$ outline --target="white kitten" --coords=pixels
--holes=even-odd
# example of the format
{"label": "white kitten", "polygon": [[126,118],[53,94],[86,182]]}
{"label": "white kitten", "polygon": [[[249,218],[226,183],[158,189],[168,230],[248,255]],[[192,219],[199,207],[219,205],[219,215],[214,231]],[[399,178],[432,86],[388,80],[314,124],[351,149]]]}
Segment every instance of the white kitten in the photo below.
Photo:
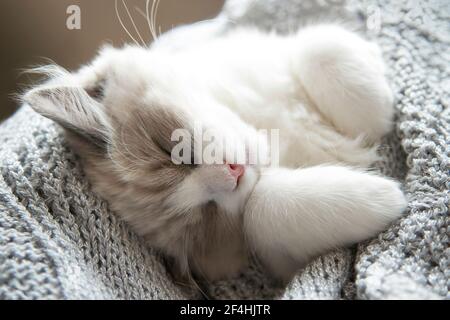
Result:
{"label": "white kitten", "polygon": [[[215,37],[216,30],[201,27],[183,28],[163,37],[148,49],[128,46],[122,49],[104,48],[94,62],[73,74],[61,73],[48,82],[30,91],[24,98],[35,110],[61,124],[66,130],[69,142],[80,156],[95,191],[108,201],[111,207],[154,247],[162,250],[172,261],[175,274],[184,277],[196,276],[210,280],[232,276],[245,266],[249,249],[256,252],[278,278],[286,280],[311,257],[337,246],[346,245],[374,236],[400,215],[407,204],[398,185],[390,180],[354,168],[365,168],[376,160],[376,142],[390,130],[393,112],[392,95],[385,78],[383,62],[378,47],[336,25],[321,25],[307,28],[287,37],[248,29],[240,29]],[[224,156],[224,164],[176,165],[170,155],[175,143],[170,138],[175,129],[182,128],[193,131],[194,123],[200,123],[203,128],[212,129],[227,141],[236,141],[245,146],[258,129],[280,128],[280,169],[270,169],[248,164],[233,165],[233,160]]]}

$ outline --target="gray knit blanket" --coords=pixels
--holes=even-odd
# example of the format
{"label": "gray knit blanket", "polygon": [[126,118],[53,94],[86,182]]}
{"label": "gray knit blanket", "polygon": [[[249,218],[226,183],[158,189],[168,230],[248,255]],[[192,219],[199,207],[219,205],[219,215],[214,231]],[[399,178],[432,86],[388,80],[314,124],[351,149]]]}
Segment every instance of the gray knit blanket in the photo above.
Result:
{"label": "gray knit blanket", "polygon": [[[210,284],[205,290],[208,297],[217,299],[230,298],[255,299],[443,299],[450,298],[449,237],[450,114],[449,103],[450,73],[450,9],[448,0],[441,1],[271,0],[250,1],[229,0],[220,16],[219,29],[227,29],[246,24],[290,33],[306,22],[323,19],[338,19],[357,24],[365,34],[380,44],[389,68],[391,82],[396,94],[396,130],[384,140],[380,152],[382,159],[376,166],[385,174],[400,179],[409,198],[408,214],[376,238],[351,248],[334,251],[317,258],[304,268],[286,288],[276,287],[257,266],[252,266],[235,279]],[[67,146],[60,128],[32,111],[28,106],[22,106],[15,115],[0,125],[0,299],[181,299],[202,297],[197,291],[184,288],[173,282],[164,267],[163,258],[151,249],[108,209],[108,205],[92,192],[77,158]]]}

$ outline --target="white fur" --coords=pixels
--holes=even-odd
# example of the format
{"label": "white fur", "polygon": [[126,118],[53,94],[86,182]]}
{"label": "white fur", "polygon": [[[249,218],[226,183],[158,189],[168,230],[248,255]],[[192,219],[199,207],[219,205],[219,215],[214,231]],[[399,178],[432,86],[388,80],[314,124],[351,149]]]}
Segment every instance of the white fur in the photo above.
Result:
{"label": "white fur", "polygon": [[377,234],[400,215],[406,206],[406,202],[397,182],[359,170],[338,166],[319,166],[310,168],[294,170],[280,168],[265,170],[247,204],[244,222],[247,237],[252,247],[275,274],[286,280],[299,266],[305,264],[307,260],[327,250],[359,242]]}
{"label": "white fur", "polygon": [[243,143],[259,129],[280,129],[280,169],[265,169],[259,178],[260,168],[249,166],[238,189],[222,165],[212,166],[202,165],[190,176],[184,180],[168,200],[172,206],[189,209],[213,201],[233,217],[244,215],[245,231],[251,247],[277,276],[286,279],[310,257],[335,247],[354,243],[374,236],[402,214],[406,204],[404,196],[395,182],[354,168],[366,168],[377,159],[375,151],[379,139],[391,129],[393,110],[393,98],[385,77],[385,69],[378,47],[355,34],[335,25],[321,25],[307,28],[288,36],[264,33],[251,29],[239,29],[217,37],[220,28],[197,25],[196,27],[179,29],[160,39],[151,48],[127,47],[121,49],[105,48],[94,62],[74,75],[81,87],[89,89],[106,78],[103,106],[121,111],[126,118],[129,105],[161,105],[184,113],[204,126],[215,130],[228,140],[238,139]]}
{"label": "white fur", "polygon": [[[183,86],[180,91],[189,90],[206,93],[212,103],[197,105],[206,118],[211,111],[219,121],[216,125],[244,127],[229,110],[239,115],[240,119],[256,128],[281,128],[281,166],[294,168],[325,163],[343,163],[365,168],[377,159],[373,148],[368,147],[367,142],[376,142],[391,129],[393,113],[393,96],[385,78],[385,69],[378,47],[355,34],[333,25],[322,25],[301,30],[297,35],[286,37],[264,34],[251,30],[243,30],[228,36],[186,48],[175,56],[180,60],[177,71],[187,75],[198,74],[198,78],[188,80],[199,89]],[[310,258],[332,248],[352,244],[374,236],[399,217],[406,207],[406,200],[398,184],[388,179],[347,167],[332,165],[299,170],[271,169],[265,171],[250,196],[244,217],[245,230],[250,246],[276,276],[285,280]]]}

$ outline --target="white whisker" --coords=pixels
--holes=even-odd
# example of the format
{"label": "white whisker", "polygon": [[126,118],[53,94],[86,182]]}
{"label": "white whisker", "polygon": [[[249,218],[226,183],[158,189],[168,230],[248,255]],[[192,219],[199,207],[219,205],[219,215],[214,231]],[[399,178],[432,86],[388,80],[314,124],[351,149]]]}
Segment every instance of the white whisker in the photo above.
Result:
{"label": "white whisker", "polygon": [[[150,32],[152,36],[153,40],[156,40],[155,33],[154,35],[153,29],[151,23],[149,12],[149,6],[150,0],[147,0],[146,3],[146,18],[149,28]],[[152,8],[153,10],[153,5],[154,1],[152,3]]]}
{"label": "white whisker", "polygon": [[144,18],[146,18],[146,14],[142,11],[142,9],[137,6],[134,6],[134,9]]}
{"label": "white whisker", "polygon": [[125,0],[122,0],[122,2],[126,10],[130,20],[138,36],[142,42],[145,47],[146,44],[141,35],[139,31],[131,14],[129,10],[127,5],[126,4]]}
{"label": "white whisker", "polygon": [[[156,31],[156,17],[160,1],[158,0],[152,0],[152,5],[150,11],[149,10],[149,4],[150,0],[147,0],[146,4],[146,8],[147,20],[149,25],[150,31],[155,42],[158,39],[158,35]],[[161,33],[161,31],[160,30],[160,35]]]}
{"label": "white whisker", "polygon": [[140,45],[137,40],[133,37],[124,24],[120,16],[118,8],[118,0],[115,0],[115,7],[116,15],[122,27],[128,35],[135,43],[136,45],[140,46]]}
{"label": "white whisker", "polygon": [[[159,8],[160,0],[153,1],[156,2],[155,8],[153,12],[152,13],[152,23],[155,33],[157,36],[158,38],[158,35],[155,29],[156,27],[156,21],[157,13]],[[159,36],[161,33],[161,29],[159,26]]]}
{"label": "white whisker", "polygon": [[[148,20],[145,12],[140,8],[136,6],[134,8],[147,22],[148,24]],[[148,47],[150,46],[153,38],[153,35],[151,35],[152,39],[149,40],[147,46]],[[150,31],[151,33],[151,28]]]}

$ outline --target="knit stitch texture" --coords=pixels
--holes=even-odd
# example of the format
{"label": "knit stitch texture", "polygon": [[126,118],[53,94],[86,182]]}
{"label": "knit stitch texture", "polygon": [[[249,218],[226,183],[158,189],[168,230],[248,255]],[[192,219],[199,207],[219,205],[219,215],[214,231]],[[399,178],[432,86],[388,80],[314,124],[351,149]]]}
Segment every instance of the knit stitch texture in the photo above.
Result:
{"label": "knit stitch texture", "polygon": [[[380,44],[390,72],[389,77],[396,95],[396,130],[384,140],[380,152],[382,159],[376,166],[383,173],[401,180],[410,201],[404,217],[376,238],[352,248],[337,250],[317,258],[304,268],[286,288],[275,287],[257,266],[253,266],[237,278],[211,284],[206,292],[210,298],[279,299],[443,299],[450,298],[449,238],[450,134],[449,90],[450,84],[450,7],[448,1],[379,1],[261,0],[229,0],[222,13],[221,28],[228,29],[245,24],[284,33],[294,31],[308,20],[337,18],[359,25],[365,34]],[[188,291],[176,285],[165,270],[162,258],[151,249],[108,209],[108,205],[93,193],[76,156],[66,145],[62,131],[57,125],[33,112],[28,106],[22,106],[15,115],[0,125],[0,299],[181,299],[202,297],[196,292]]]}

